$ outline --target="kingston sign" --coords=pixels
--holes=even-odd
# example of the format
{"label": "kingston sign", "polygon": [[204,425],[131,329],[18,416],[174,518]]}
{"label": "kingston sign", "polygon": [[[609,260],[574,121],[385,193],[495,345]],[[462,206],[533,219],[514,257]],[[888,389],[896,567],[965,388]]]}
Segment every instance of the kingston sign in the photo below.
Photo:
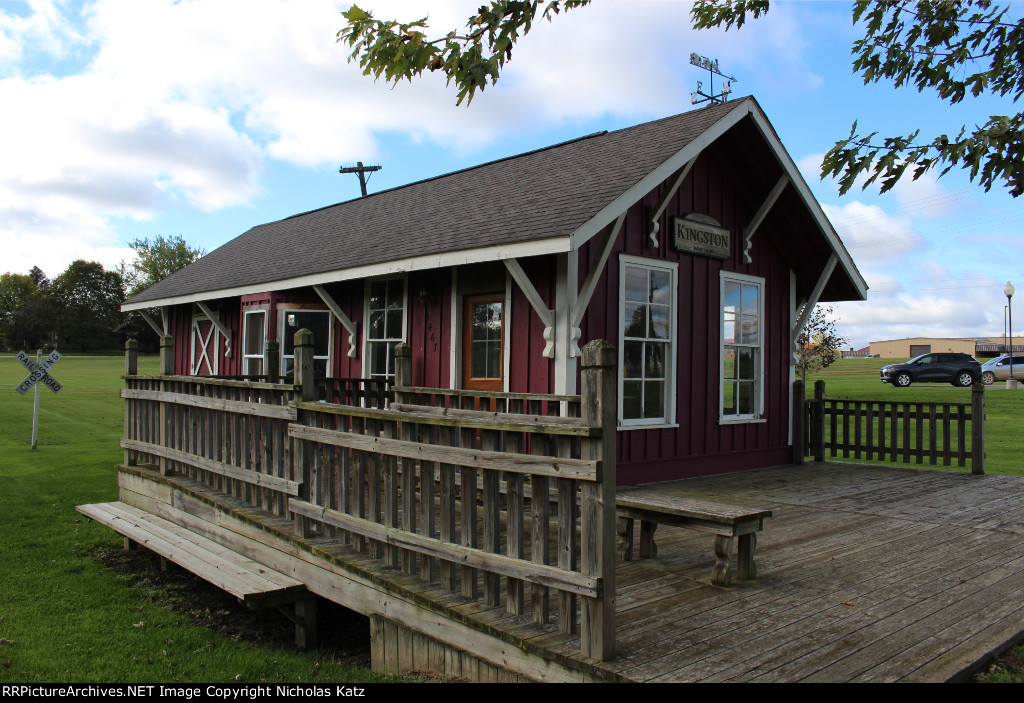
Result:
{"label": "kingston sign", "polygon": [[694,214],[682,218],[678,217],[674,218],[674,236],[673,241],[675,250],[720,259],[728,259],[730,255],[730,230],[718,226],[717,222],[710,217]]}

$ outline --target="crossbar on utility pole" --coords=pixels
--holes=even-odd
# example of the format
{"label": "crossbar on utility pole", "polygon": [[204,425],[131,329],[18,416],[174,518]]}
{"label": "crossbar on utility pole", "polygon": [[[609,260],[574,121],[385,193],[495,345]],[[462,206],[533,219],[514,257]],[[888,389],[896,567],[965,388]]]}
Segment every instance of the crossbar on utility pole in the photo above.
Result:
{"label": "crossbar on utility pole", "polygon": [[359,179],[362,197],[367,196],[367,180],[365,174],[371,172],[379,171],[383,168],[379,165],[373,166],[364,166],[360,160],[355,167],[341,167],[338,172],[342,174],[352,173],[356,173]]}

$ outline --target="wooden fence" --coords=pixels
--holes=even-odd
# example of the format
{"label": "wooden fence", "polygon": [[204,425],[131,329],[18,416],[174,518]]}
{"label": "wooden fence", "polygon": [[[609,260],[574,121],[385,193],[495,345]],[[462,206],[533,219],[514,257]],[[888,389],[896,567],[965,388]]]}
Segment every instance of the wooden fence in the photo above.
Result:
{"label": "wooden fence", "polygon": [[966,466],[970,460],[972,474],[984,474],[984,429],[985,407],[983,385],[975,384],[972,388],[971,402],[960,403],[904,402],[869,400],[832,399],[826,397],[824,381],[816,381],[814,399],[805,399],[803,382],[794,383],[794,459],[798,463],[808,456],[822,462],[827,455],[834,458],[923,465]]}
{"label": "wooden fence", "polygon": [[[440,390],[412,387],[409,348],[400,344],[396,360],[397,382],[390,402],[381,387],[312,378],[312,334],[297,333],[295,375],[291,384],[162,375],[138,376],[131,346],[126,354],[124,447],[126,464],[157,463],[162,473],[182,475],[281,516],[293,518],[300,536],[329,538],[407,573],[513,614],[528,614],[537,623],[554,623],[564,632],[580,634],[582,656],[606,661],[614,656],[615,352],[607,343],[593,342],[584,349],[581,397]],[[169,344],[160,370],[169,372]]]}

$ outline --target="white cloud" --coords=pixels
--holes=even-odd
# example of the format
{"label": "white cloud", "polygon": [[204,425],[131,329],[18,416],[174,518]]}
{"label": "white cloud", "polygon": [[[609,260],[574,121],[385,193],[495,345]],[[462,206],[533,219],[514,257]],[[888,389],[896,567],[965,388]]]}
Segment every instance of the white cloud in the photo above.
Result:
{"label": "white cloud", "polygon": [[853,201],[841,206],[821,205],[856,262],[862,265],[882,263],[893,264],[910,253],[922,250],[927,242],[915,228],[910,218],[903,216],[890,216],[878,206]]}

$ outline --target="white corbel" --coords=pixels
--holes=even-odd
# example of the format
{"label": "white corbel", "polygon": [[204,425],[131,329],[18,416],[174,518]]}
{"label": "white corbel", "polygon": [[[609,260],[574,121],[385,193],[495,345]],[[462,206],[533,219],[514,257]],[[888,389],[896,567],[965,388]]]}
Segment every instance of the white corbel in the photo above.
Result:
{"label": "white corbel", "polygon": [[164,336],[165,332],[149,314],[144,310],[138,310],[141,316],[150,326],[154,330],[158,336]]}
{"label": "white corbel", "polygon": [[657,236],[660,228],[659,218],[666,208],[670,200],[677,192],[686,176],[689,172],[696,161],[696,156],[678,171],[672,184],[668,190],[664,193],[655,210],[651,215],[651,229],[649,234],[650,246],[657,247],[659,244]]}
{"label": "white corbel", "polygon": [[225,339],[225,352],[224,356],[229,359],[232,355],[232,333],[220,320],[204,302],[200,301],[196,301],[200,308]]}
{"label": "white corbel", "polygon": [[357,353],[356,339],[357,331],[357,327],[344,312],[329,293],[326,291],[322,285],[313,285],[313,289],[328,307],[339,322],[349,333],[348,340],[349,348],[347,354],[348,357],[355,358]]}
{"label": "white corbel", "polygon": [[542,355],[546,358],[554,358],[554,312],[548,308],[520,264],[514,259],[504,259],[503,261],[507,269],[546,328],[543,333],[546,344]]}
{"label": "white corbel", "polygon": [[752,259],[749,253],[752,243],[752,237],[787,185],[790,181],[788,174],[784,172],[779,179],[768,195],[751,221],[743,230],[743,263],[752,263]]}
{"label": "white corbel", "polygon": [[800,333],[818,302],[826,284],[835,268],[838,261],[837,254],[833,252],[825,266],[811,294],[804,305],[800,314],[791,331],[791,346],[795,348]]}
{"label": "white corbel", "polygon": [[168,310],[167,306],[161,306],[160,310],[161,312],[161,320],[163,329],[162,336],[169,336],[170,332],[169,331],[169,317]]}

